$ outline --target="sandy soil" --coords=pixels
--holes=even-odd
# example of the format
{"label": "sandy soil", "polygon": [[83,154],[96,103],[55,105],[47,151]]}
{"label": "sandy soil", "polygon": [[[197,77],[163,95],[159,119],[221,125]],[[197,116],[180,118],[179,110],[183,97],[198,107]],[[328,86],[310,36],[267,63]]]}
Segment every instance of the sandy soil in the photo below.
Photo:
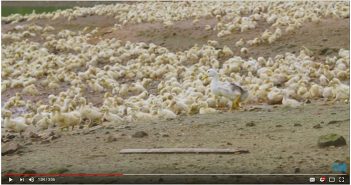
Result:
{"label": "sandy soil", "polygon": [[[345,161],[349,155],[349,105],[342,103],[327,105],[314,101],[298,109],[291,109],[278,106],[259,106],[251,111],[245,111],[227,112],[215,114],[180,117],[174,120],[133,123],[112,127],[96,127],[60,133],[60,137],[49,142],[33,141],[17,136],[11,140],[24,146],[14,154],[2,156],[2,172],[34,170],[38,173],[44,173],[60,168],[65,168],[70,173],[151,173],[251,173],[275,174],[280,173],[334,173],[331,169],[331,164],[337,160]],[[209,40],[214,39],[220,41],[220,47],[226,45],[232,48],[236,55],[241,56],[234,44],[239,38],[252,39],[264,31],[268,26],[261,22],[258,28],[244,33],[238,33],[218,40],[214,31],[204,31],[204,26],[208,24],[213,25],[215,21],[202,19],[196,26],[192,26],[191,21],[182,21],[169,28],[165,28],[158,23],[137,25],[128,25],[122,30],[112,31],[112,26],[117,22],[110,18],[95,16],[91,16],[67,22],[63,18],[53,21],[39,20],[31,22],[41,25],[49,24],[54,26],[57,30],[65,29],[80,30],[86,26],[101,28],[98,34],[91,38],[91,43],[95,43],[102,39],[114,37],[123,40],[150,42],[164,46],[173,51],[180,51],[190,48],[196,43],[201,46]],[[249,47],[249,54],[243,57],[273,56],[287,52],[297,52],[304,46],[314,51],[316,58],[323,59],[326,55],[335,55],[340,48],[349,48],[349,19],[338,20],[328,19],[318,24],[307,23],[296,33],[283,38],[271,45],[266,44],[254,47]],[[240,148],[250,150],[248,154],[227,155],[209,154],[148,154],[119,154],[119,150],[126,148],[155,148],[157,147],[193,147],[216,148]],[[318,136],[335,132],[347,139],[347,146],[337,147],[319,148],[317,144]],[[11,94],[21,89],[11,89],[3,93],[2,99],[3,103]],[[131,136],[138,131],[144,131],[149,135],[142,138],[135,138]],[[3,24],[2,32],[12,31],[15,25]],[[37,99],[47,97],[49,91],[42,89],[43,93]],[[107,142],[109,137],[116,138],[114,142]],[[143,178],[133,178],[137,182],[142,182]],[[28,38],[40,42],[42,38]],[[159,183],[168,180],[157,178]],[[214,182],[220,182],[217,177],[213,177]],[[327,124],[331,121],[336,121],[336,124]],[[98,96],[93,100],[99,102]],[[189,181],[195,181],[193,177]],[[34,97],[24,97],[30,99]]]}
{"label": "sandy soil", "polygon": [[[331,166],[336,160],[345,161],[349,151],[348,146],[338,147],[318,148],[317,143],[318,137],[325,134],[336,133],[344,136],[349,144],[349,104],[327,105],[313,103],[298,109],[293,109],[276,106],[260,106],[250,111],[242,111],[184,117],[180,117],[174,120],[133,123],[108,128],[98,127],[88,129],[77,130],[72,133],[64,132],[59,138],[47,143],[25,140],[17,137],[13,140],[25,146],[16,154],[2,156],[2,163],[3,169],[21,172],[28,170],[34,170],[38,173],[46,173],[52,170],[63,168],[67,169],[69,173],[112,173],[141,174],[146,173],[167,174],[199,173],[206,174],[237,173],[243,174],[247,173],[280,174],[308,173],[312,174],[333,173]],[[247,149],[250,153],[242,154],[119,154],[120,149],[131,148],[161,148],[165,147],[198,147],[221,148],[236,148]],[[131,137],[136,131],[144,131],[149,135],[142,138]],[[116,141],[109,142],[108,137],[116,137]],[[331,125],[330,121],[337,121]],[[316,128],[319,123],[320,128]]]}

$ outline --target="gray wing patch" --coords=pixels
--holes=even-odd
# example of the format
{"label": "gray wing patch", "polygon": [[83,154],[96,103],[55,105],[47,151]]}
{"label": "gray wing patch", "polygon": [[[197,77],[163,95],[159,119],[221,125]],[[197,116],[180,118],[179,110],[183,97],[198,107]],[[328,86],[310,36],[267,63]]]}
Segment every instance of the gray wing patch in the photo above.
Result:
{"label": "gray wing patch", "polygon": [[244,101],[248,96],[248,91],[244,89],[238,85],[234,83],[230,83],[230,88],[231,86],[232,91],[239,91],[241,95],[240,97],[240,101]]}
{"label": "gray wing patch", "polygon": [[240,93],[241,93],[245,92],[243,91],[245,90],[238,85],[234,83],[230,83],[231,90],[234,91],[238,91],[239,89]]}

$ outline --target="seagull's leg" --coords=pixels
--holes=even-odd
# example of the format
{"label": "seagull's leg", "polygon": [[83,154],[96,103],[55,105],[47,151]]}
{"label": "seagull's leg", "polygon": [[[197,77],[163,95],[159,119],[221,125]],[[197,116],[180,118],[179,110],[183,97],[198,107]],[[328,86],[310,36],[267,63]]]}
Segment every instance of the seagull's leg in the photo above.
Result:
{"label": "seagull's leg", "polygon": [[236,102],[236,108],[240,108],[240,95],[239,95]]}
{"label": "seagull's leg", "polygon": [[219,101],[218,96],[215,96],[216,104],[216,109],[220,108],[219,107]]}
{"label": "seagull's leg", "polygon": [[237,102],[236,104],[237,98],[236,98],[232,101],[232,105],[230,109],[231,111],[235,109],[236,109]]}
{"label": "seagull's leg", "polygon": [[231,105],[230,111],[232,111],[234,109],[235,105],[235,98],[232,102],[232,107]]}
{"label": "seagull's leg", "polygon": [[236,109],[238,108],[239,104],[239,102],[240,96],[238,96],[232,101],[232,105],[231,110]]}

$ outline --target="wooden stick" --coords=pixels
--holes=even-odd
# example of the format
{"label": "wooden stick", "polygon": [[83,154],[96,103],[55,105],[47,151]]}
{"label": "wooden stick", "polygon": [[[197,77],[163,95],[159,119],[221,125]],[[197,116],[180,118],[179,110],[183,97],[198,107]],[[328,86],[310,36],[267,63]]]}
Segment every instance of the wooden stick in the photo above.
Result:
{"label": "wooden stick", "polygon": [[160,154],[179,153],[190,153],[213,154],[226,154],[245,153],[249,153],[249,151],[248,150],[236,149],[219,149],[201,148],[156,148],[152,149],[123,149],[119,152],[122,154]]}

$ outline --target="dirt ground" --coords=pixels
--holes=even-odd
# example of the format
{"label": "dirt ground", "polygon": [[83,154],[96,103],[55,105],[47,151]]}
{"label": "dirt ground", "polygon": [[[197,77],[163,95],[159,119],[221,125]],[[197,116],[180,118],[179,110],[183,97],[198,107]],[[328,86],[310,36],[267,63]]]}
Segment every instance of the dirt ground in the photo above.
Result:
{"label": "dirt ground", "polygon": [[[317,146],[318,137],[325,134],[336,133],[345,137],[349,145],[349,104],[327,105],[312,103],[298,109],[268,106],[259,106],[251,111],[241,111],[184,117],[180,117],[174,120],[133,123],[107,128],[98,127],[87,130],[78,130],[73,133],[65,132],[58,138],[49,143],[33,142],[15,137],[15,141],[24,145],[20,153],[3,156],[2,161],[3,169],[21,172],[28,170],[34,170],[38,173],[46,173],[53,170],[62,168],[70,170],[66,173],[98,173],[151,174],[225,174],[229,173],[242,174],[250,173],[263,174],[311,174],[336,173],[331,170],[331,164],[337,160],[344,161],[349,154],[349,146],[321,148]],[[131,148],[171,148],[174,147],[234,148],[248,149],[250,153],[240,154],[119,154],[120,149]],[[131,136],[138,131],[144,131],[149,135],[138,139]],[[116,137],[115,141],[109,142],[108,137]]]}
{"label": "dirt ground", "polygon": [[[60,137],[49,142],[25,140],[17,136],[11,140],[24,146],[14,154],[2,156],[2,172],[24,172],[32,169],[37,173],[44,173],[61,168],[68,169],[67,173],[122,173],[126,174],[161,173],[182,174],[189,173],[216,174],[222,173],[293,174],[310,174],[333,173],[330,166],[337,160],[346,161],[349,156],[349,105],[344,103],[329,105],[314,101],[298,109],[284,108],[280,106],[259,106],[251,111],[240,111],[182,117],[172,120],[157,120],[149,122],[132,123],[121,125],[117,127],[96,127],[60,133]],[[117,38],[122,40],[150,42],[164,46],[175,52],[185,50],[196,44],[200,46],[210,40],[219,40],[221,47],[226,45],[232,48],[235,54],[241,56],[239,49],[234,46],[236,41],[242,38],[246,40],[255,38],[268,27],[264,23],[260,23],[257,29],[235,34],[221,39],[216,38],[217,31],[204,31],[205,24],[214,25],[214,20],[201,19],[194,27],[190,21],[182,21],[169,28],[165,28],[159,23],[135,25],[128,25],[120,30],[112,31],[112,26],[117,22],[113,19],[99,16],[81,18],[68,22],[63,19],[54,21],[38,20],[30,22],[42,25],[50,24],[58,31],[63,29],[80,30],[86,26],[95,27],[101,27],[99,33],[91,38],[91,43],[95,43],[102,39],[111,38]],[[249,53],[243,58],[261,56],[270,57],[287,52],[298,52],[304,46],[314,51],[316,58],[322,59],[327,55],[335,55],[340,48],[349,49],[349,18],[341,20],[325,19],[318,24],[312,23],[306,23],[297,33],[285,36],[271,45],[265,44],[259,46],[249,47]],[[157,148],[185,147],[222,148],[240,148],[250,150],[246,154],[119,154],[120,150],[126,148]],[[347,146],[320,148],[316,144],[320,135],[336,133],[346,138]],[[15,25],[2,23],[2,32],[12,31]],[[149,135],[142,138],[131,137],[137,131],[144,131]],[[7,96],[2,96],[2,102],[6,101],[11,93],[3,92]],[[42,42],[40,38],[31,38],[35,41]],[[108,138],[115,138],[113,142],[108,142]],[[48,95],[43,88],[43,97]],[[28,22],[21,22],[20,24],[28,24]],[[10,42],[4,41],[4,45]]]}

